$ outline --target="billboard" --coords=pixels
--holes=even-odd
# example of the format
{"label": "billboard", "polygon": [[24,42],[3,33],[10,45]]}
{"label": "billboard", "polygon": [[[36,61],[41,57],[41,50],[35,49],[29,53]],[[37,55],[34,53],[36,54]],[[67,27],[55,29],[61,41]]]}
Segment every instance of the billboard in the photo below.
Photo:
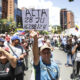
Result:
{"label": "billboard", "polygon": [[23,24],[23,28],[29,30],[33,29],[38,30],[48,30],[49,24],[49,10],[47,9],[26,9],[22,10],[22,16]]}

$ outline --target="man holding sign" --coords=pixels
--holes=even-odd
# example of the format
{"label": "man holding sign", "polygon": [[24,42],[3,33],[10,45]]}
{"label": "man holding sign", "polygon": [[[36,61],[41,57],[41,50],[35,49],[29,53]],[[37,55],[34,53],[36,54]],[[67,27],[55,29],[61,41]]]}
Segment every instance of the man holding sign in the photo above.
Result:
{"label": "man holding sign", "polygon": [[35,76],[36,79],[34,80],[59,80],[59,68],[57,64],[51,60],[50,61],[51,53],[51,48],[46,44],[43,45],[40,49],[40,54],[39,56],[38,45],[38,39],[37,32],[33,31],[32,32],[30,35],[31,36],[34,38],[33,50],[33,54],[34,58],[33,57],[34,62],[34,66],[35,72],[36,73]]}

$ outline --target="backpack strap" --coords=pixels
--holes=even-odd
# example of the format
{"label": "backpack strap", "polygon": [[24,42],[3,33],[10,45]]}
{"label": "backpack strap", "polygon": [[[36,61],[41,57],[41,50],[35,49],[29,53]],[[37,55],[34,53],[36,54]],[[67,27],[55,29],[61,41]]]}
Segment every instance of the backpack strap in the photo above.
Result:
{"label": "backpack strap", "polygon": [[8,45],[9,47],[15,56],[18,58],[17,54],[15,54],[15,53],[9,44]]}
{"label": "backpack strap", "polygon": [[47,71],[49,75],[49,77],[52,79],[50,80],[54,80],[51,75],[47,67]]}

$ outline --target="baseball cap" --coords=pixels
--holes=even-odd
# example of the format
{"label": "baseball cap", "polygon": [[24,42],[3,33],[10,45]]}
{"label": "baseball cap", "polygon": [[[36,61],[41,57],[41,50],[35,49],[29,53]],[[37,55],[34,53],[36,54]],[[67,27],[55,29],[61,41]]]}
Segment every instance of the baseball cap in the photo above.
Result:
{"label": "baseball cap", "polygon": [[45,43],[40,49],[40,51],[42,51],[47,48],[48,49],[52,50],[51,49],[51,47],[50,47]]}
{"label": "baseball cap", "polygon": [[20,37],[16,35],[15,35],[11,37],[11,40],[18,40],[16,39],[20,40]]}
{"label": "baseball cap", "polygon": [[0,42],[4,42],[5,40],[2,38],[0,38]]}

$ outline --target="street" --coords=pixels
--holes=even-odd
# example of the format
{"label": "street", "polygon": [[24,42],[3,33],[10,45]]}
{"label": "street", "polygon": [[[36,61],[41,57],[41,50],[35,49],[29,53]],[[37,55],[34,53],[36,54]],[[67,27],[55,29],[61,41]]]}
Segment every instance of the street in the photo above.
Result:
{"label": "street", "polygon": [[54,53],[54,59],[56,62],[56,64],[57,62],[60,68],[60,76],[61,80],[72,80],[70,79],[70,75],[72,72],[72,67],[66,67],[65,65],[67,58],[67,54],[63,51],[62,51],[57,48],[55,48]]}
{"label": "street", "polygon": [[32,71],[32,59],[33,61],[32,57],[33,59],[32,48],[30,46],[29,49],[30,50],[28,56],[28,70],[26,71],[25,72],[24,80],[30,80]]}
{"label": "street", "polygon": [[[7,78],[11,80],[12,78],[15,80],[15,75],[19,77],[19,79],[24,80],[40,80],[38,79],[45,80],[58,80],[58,74],[60,71],[59,77],[60,75],[60,79],[59,80],[74,80],[70,78],[75,78],[76,80],[80,80],[80,5],[79,0],[34,0],[0,0],[0,80],[7,79]],[[17,65],[21,65],[19,67],[22,69],[16,68],[19,66]],[[55,64],[56,62],[58,65],[58,66]],[[23,75],[18,75],[18,74],[22,74]],[[71,59],[68,58],[72,57],[71,58]],[[33,55],[34,52],[34,57]],[[23,65],[24,62],[24,67]],[[58,67],[59,65],[59,69]],[[35,66],[35,70],[34,68]]]}

